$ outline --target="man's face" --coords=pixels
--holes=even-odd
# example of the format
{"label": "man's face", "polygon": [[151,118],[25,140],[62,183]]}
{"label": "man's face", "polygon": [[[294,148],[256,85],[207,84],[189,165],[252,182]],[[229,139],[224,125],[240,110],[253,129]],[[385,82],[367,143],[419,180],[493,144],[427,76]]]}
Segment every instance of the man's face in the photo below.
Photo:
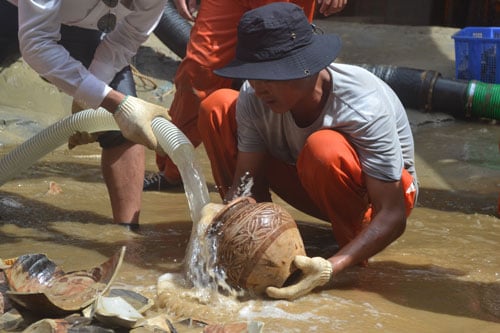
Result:
{"label": "man's face", "polygon": [[299,79],[282,81],[268,80],[249,80],[249,82],[255,91],[256,96],[264,102],[274,113],[284,113],[290,110],[310,92],[308,85],[310,80],[306,78],[307,79]]}

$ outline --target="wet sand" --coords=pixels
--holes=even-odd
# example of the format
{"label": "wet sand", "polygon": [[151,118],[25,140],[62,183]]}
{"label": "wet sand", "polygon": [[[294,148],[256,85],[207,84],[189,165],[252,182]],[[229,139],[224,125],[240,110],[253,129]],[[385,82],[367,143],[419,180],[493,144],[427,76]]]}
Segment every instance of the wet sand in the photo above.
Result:
{"label": "wet sand", "polygon": [[[199,303],[183,288],[173,290],[162,308],[154,308],[150,314],[165,313],[174,316],[195,317],[217,322],[260,320],[265,322],[265,332],[441,332],[462,331],[497,332],[500,328],[500,237],[500,219],[495,215],[500,187],[500,154],[498,150],[500,127],[490,122],[463,122],[445,114],[408,110],[416,142],[416,165],[421,187],[419,204],[410,217],[405,235],[372,259],[368,268],[355,268],[338,277],[332,288],[318,291],[294,302],[259,300],[236,301],[222,298],[209,305]],[[185,195],[182,191],[167,193],[144,192],[140,232],[133,233],[111,224],[111,214],[107,195],[99,169],[100,148],[94,144],[69,151],[64,145],[46,155],[27,170],[20,173],[0,188],[0,258],[8,258],[31,252],[45,253],[68,271],[93,267],[110,256],[122,245],[127,245],[126,260],[114,284],[128,287],[154,298],[157,294],[156,283],[161,274],[182,272],[182,263],[192,225]],[[440,71],[444,77],[454,78],[453,28],[374,25],[328,19],[315,22],[324,30],[338,32],[343,38],[343,49],[339,61],[356,64],[385,64]],[[70,99],[42,80],[20,60],[0,72],[0,120],[0,153],[5,154],[35,133],[69,113]],[[137,80],[140,97],[168,106],[172,97],[172,79],[179,59],[152,37],[141,50],[136,60],[137,69],[153,81]],[[298,221],[309,255],[327,255],[332,249],[328,225],[294,210],[275,198],[288,209]],[[206,178],[213,202],[219,202],[205,153],[201,147],[196,150],[197,160]],[[153,152],[148,152],[147,170],[156,171]],[[56,194],[48,192],[50,181],[58,184],[63,191]],[[202,330],[179,327],[182,332]]]}

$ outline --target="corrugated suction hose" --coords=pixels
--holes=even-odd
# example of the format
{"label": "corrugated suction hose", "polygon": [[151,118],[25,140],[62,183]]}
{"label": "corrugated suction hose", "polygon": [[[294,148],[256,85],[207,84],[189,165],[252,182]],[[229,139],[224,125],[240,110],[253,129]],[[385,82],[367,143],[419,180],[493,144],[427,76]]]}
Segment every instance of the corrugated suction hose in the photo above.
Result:
{"label": "corrugated suction hose", "polygon": [[[82,111],[64,118],[43,130],[12,150],[0,160],[0,185],[2,185],[15,175],[26,169],[40,158],[63,144],[67,142],[68,138],[76,131],[81,131],[94,132],[119,129],[112,115],[104,109],[99,108],[95,110],[91,109]],[[193,154],[194,147],[184,134],[174,125],[169,121],[161,117],[156,117],[152,122],[153,131],[157,138],[162,148],[166,152],[176,165],[182,164],[186,154]]]}
{"label": "corrugated suction hose", "polygon": [[396,93],[405,107],[427,111],[436,111],[450,114],[457,118],[467,119],[474,118],[484,118],[496,120],[500,120],[500,85],[475,81],[456,80],[443,78],[439,72],[386,65],[361,65],[366,69],[370,71],[388,84]]}

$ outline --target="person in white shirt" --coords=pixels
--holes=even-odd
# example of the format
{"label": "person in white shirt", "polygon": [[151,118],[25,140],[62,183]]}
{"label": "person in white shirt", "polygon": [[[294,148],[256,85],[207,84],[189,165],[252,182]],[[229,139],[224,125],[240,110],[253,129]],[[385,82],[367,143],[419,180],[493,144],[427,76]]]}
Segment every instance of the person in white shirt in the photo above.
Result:
{"label": "person in white shirt", "polygon": [[151,120],[158,115],[169,119],[167,109],[137,98],[130,63],[132,58],[157,25],[167,0],[7,0],[0,0],[0,47],[4,47],[13,37],[18,37],[19,50],[24,60],[42,77],[73,97],[73,113],[83,109],[102,107],[112,113],[121,131],[112,131],[101,133],[75,133],[68,141],[69,148],[97,140],[102,148],[102,171],[111,201],[114,222],[133,228],[138,227],[141,202],[142,185],[145,169],[145,153],[144,146],[162,152],[151,128]]}

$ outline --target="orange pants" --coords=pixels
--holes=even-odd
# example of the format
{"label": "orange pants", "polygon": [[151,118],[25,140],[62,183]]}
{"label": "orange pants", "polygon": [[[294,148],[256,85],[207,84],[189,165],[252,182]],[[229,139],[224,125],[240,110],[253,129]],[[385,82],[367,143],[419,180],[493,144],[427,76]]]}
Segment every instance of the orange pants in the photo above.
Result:
{"label": "orange pants", "polygon": [[[170,114],[173,124],[179,128],[196,147],[202,142],[197,127],[198,114],[200,103],[203,99],[214,91],[221,88],[230,88],[233,80],[222,78],[212,73],[213,70],[224,66],[234,58],[237,39],[237,26],[242,15],[248,11],[266,4],[276,2],[276,0],[203,0],[200,4],[198,15],[191,31],[190,37],[185,56],[178,69],[174,80],[176,91],[170,109]],[[180,180],[180,175],[175,165],[169,158],[157,155],[156,160],[159,170],[164,172],[166,177],[171,180]],[[315,0],[300,0],[288,1],[283,2],[292,2],[302,7],[311,22],[313,18],[315,5]]]}
{"label": "orange pants", "polygon": [[[335,130],[325,129],[316,132],[309,136],[298,158],[296,165],[291,165],[270,157],[267,173],[267,180],[270,189],[292,206],[312,216],[331,222],[334,236],[341,247],[351,241],[371,219],[371,210],[363,172],[356,152],[344,136]],[[201,136],[210,161],[215,182],[223,199],[227,189],[232,183],[236,165],[237,151],[235,108],[238,92],[230,89],[222,89],[213,93],[201,103],[198,125]],[[416,191],[406,191],[411,187],[414,177],[405,169],[401,179],[402,185],[405,190],[406,215],[410,214],[416,199]]]}

